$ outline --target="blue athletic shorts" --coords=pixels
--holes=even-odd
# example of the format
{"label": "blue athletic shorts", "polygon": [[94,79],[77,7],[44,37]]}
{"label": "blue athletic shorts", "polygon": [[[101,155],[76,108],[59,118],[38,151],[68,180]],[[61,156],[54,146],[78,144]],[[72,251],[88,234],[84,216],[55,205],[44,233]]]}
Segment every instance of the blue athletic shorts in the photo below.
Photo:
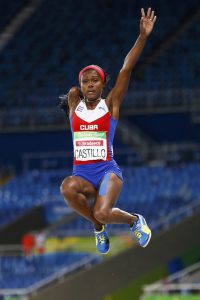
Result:
{"label": "blue athletic shorts", "polygon": [[107,173],[112,173],[116,174],[123,182],[123,178],[122,173],[118,165],[114,160],[110,161],[88,164],[74,165],[73,167],[73,171],[72,175],[75,176],[79,176],[90,182],[96,189],[98,189],[102,179]]}

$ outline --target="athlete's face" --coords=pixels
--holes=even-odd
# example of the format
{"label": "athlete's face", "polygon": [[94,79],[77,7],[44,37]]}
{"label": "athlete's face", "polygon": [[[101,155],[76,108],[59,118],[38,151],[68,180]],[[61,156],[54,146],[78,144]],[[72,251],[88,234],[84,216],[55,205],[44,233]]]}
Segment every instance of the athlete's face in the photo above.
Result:
{"label": "athlete's face", "polygon": [[82,74],[80,82],[81,90],[84,96],[85,97],[89,100],[94,100],[98,99],[101,95],[104,85],[102,79],[96,70],[92,69],[88,69],[90,70],[87,70]]}

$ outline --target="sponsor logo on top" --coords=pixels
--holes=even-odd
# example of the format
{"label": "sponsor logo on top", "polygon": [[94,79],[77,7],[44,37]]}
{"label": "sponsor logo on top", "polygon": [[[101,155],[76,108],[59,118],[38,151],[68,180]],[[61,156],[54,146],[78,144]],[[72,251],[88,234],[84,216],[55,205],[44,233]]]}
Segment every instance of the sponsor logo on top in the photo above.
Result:
{"label": "sponsor logo on top", "polygon": [[82,112],[84,108],[83,106],[79,106],[77,107],[77,111],[78,111]]}

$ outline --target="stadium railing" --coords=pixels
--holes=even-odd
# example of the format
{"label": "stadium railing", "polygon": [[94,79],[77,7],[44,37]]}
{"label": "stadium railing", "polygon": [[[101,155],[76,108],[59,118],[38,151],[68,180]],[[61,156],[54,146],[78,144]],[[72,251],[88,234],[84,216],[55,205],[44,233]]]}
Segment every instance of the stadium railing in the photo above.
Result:
{"label": "stadium railing", "polygon": [[[154,284],[146,285],[143,288],[144,294],[143,296],[147,295],[156,294],[171,294],[176,293],[176,294],[181,292],[185,294],[192,294],[192,293],[196,294],[200,293],[200,272],[199,275],[199,282],[189,282],[190,280],[190,276],[195,273],[200,271],[200,262],[197,263],[182,270],[174,274],[155,283]],[[181,281],[185,278],[187,278],[188,282],[182,283]]]}

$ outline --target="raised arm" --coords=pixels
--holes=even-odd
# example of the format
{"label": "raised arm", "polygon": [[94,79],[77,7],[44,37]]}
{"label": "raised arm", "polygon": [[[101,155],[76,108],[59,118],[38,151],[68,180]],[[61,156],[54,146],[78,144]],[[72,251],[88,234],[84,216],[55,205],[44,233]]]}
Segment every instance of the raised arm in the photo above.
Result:
{"label": "raised arm", "polygon": [[131,73],[141,54],[145,44],[148,37],[152,31],[156,20],[156,16],[154,16],[154,11],[149,8],[146,15],[143,7],[141,10],[140,33],[134,45],[125,58],[123,65],[118,75],[115,85],[108,96],[108,105],[112,114],[114,118],[118,118],[119,108],[123,100],[125,95],[128,88]]}

